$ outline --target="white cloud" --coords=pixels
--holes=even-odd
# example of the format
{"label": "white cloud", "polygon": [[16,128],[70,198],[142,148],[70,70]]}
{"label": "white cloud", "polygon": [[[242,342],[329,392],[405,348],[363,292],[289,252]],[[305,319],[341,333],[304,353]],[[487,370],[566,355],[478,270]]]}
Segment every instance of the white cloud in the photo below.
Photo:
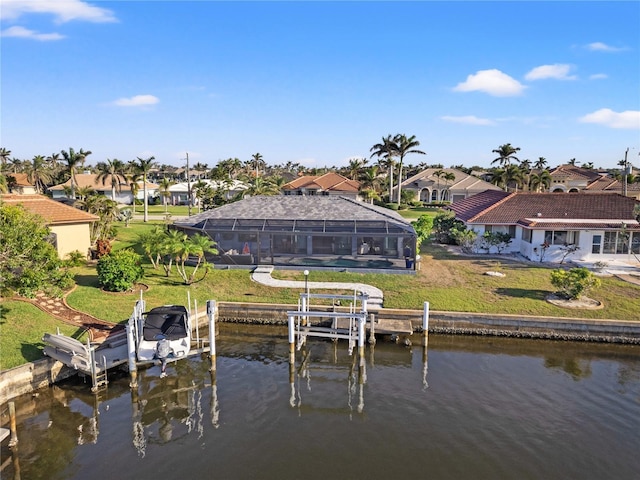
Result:
{"label": "white cloud", "polygon": [[5,19],[15,19],[26,14],[50,14],[54,16],[57,22],[62,23],[74,20],[79,20],[100,23],[117,21],[112,11],[92,5],[80,0],[2,0],[2,8],[0,11],[0,18]]}
{"label": "white cloud", "polygon": [[153,105],[159,103],[159,99],[152,95],[138,95],[128,98],[120,98],[112,103],[117,106],[130,107],[144,106]]}
{"label": "white cloud", "polygon": [[497,69],[483,70],[468,76],[465,82],[460,83],[452,90],[461,92],[480,91],[495,96],[503,97],[508,96],[516,96],[521,94],[527,87],[521,84],[516,80]]}
{"label": "white cloud", "polygon": [[594,80],[607,79],[608,77],[608,75],[603,73],[598,73],[600,74],[594,74],[590,75],[589,79]]}
{"label": "white cloud", "polygon": [[11,37],[24,38],[36,40],[41,41],[52,41],[59,40],[65,38],[65,36],[57,33],[39,33],[20,26],[13,26],[1,32],[0,35],[2,37]]}
{"label": "white cloud", "polygon": [[525,79],[530,81],[546,79],[573,80],[578,77],[568,75],[572,68],[572,66],[567,64],[554,64],[552,65],[543,65],[534,68],[525,75]]}
{"label": "white cloud", "polygon": [[625,50],[625,48],[623,48],[613,47],[601,42],[594,42],[587,45],[586,46],[587,49],[591,51],[608,52],[617,52]]}
{"label": "white cloud", "polygon": [[604,108],[579,118],[578,121],[584,123],[593,123],[618,129],[640,129],[640,111],[631,111],[615,112],[610,109]]}
{"label": "white cloud", "polygon": [[480,118],[472,115],[466,116],[442,116],[441,119],[448,122],[463,124],[471,125],[475,125],[488,126],[495,125],[495,122],[489,119],[484,118]]}

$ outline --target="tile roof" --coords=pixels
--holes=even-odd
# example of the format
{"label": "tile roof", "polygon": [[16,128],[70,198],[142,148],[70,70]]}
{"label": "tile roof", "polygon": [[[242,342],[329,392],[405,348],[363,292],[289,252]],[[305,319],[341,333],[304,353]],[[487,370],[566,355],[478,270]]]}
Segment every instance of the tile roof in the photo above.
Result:
{"label": "tile roof", "polygon": [[359,192],[360,182],[352,180],[334,172],[329,172],[320,176],[302,176],[286,184],[281,188],[284,190],[296,190],[301,188],[322,190],[331,191]]}
{"label": "tile roof", "polygon": [[8,177],[13,177],[15,181],[16,186],[25,187],[31,186],[31,187],[35,186],[30,182],[29,183],[28,177],[26,173],[6,173],[5,176]]}
{"label": "tile roof", "polygon": [[237,219],[294,220],[329,220],[360,221],[387,221],[413,230],[410,223],[395,211],[362,202],[341,196],[291,196],[278,195],[274,196],[258,196],[250,197],[192,216],[187,219],[174,222],[177,224],[194,225],[206,219]]}
{"label": "tile roof", "polygon": [[43,217],[48,225],[56,225],[76,223],[87,223],[96,221],[100,218],[97,216],[53,200],[41,195],[25,195],[7,194],[0,196],[0,201],[7,204],[14,205],[22,205],[25,210]]}
{"label": "tile roof", "polygon": [[[403,188],[424,188],[426,187],[447,188],[451,191],[458,191],[462,190],[467,191],[471,190],[476,191],[483,191],[488,189],[499,190],[500,188],[478,177],[467,174],[459,170],[451,168],[428,168],[409,178],[402,183]],[[448,182],[442,177],[438,178],[434,173],[440,171],[447,173],[453,173],[455,177],[454,181]]]}
{"label": "tile roof", "polygon": [[634,199],[615,193],[537,193],[527,192],[513,193],[486,191],[455,203],[450,206],[459,219],[469,223],[486,224],[515,224],[540,225],[546,222],[577,226],[581,220],[583,224],[590,224],[592,229],[594,224],[617,223],[619,228],[620,223],[637,224],[633,214],[634,207],[640,203]]}
{"label": "tile roof", "polygon": [[585,179],[589,182],[596,180],[602,176],[599,172],[592,169],[587,169],[567,164],[568,165],[561,165],[550,171],[551,178],[557,178],[581,180]]}

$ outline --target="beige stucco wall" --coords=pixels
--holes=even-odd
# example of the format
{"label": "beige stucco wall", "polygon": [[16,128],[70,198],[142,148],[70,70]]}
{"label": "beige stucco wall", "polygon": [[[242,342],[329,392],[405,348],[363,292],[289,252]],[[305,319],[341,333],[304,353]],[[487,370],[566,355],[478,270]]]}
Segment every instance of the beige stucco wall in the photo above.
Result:
{"label": "beige stucco wall", "polygon": [[50,226],[50,230],[56,235],[57,248],[60,259],[65,259],[67,254],[76,250],[86,255],[88,252],[91,245],[90,240],[90,226],[89,222],[84,224],[75,224]]}

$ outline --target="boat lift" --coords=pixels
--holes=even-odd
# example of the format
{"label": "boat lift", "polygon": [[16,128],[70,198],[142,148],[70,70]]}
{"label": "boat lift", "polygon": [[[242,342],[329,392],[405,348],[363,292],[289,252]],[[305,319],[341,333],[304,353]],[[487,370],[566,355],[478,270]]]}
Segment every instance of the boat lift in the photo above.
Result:
{"label": "boat lift", "polygon": [[[151,361],[141,362],[137,360],[137,338],[142,334],[140,319],[145,309],[145,302],[141,296],[136,303],[132,314],[124,330],[114,332],[103,342],[98,344],[92,343],[88,338],[85,344],[71,337],[63,335],[58,330],[56,334],[45,333],[42,340],[45,345],[43,353],[84,375],[91,378],[92,386],[91,390],[95,393],[107,387],[108,381],[107,374],[108,370],[127,365],[131,378],[130,384],[131,388],[137,387],[137,372],[138,366],[155,363]],[[191,329],[195,330],[187,357],[209,352],[211,360],[211,371],[215,372],[216,367],[215,332],[215,318],[218,311],[215,300],[208,300],[206,306],[209,329],[209,339],[201,338],[199,334],[198,307],[194,300],[194,321]],[[191,303],[189,297],[188,306],[191,311]]]}

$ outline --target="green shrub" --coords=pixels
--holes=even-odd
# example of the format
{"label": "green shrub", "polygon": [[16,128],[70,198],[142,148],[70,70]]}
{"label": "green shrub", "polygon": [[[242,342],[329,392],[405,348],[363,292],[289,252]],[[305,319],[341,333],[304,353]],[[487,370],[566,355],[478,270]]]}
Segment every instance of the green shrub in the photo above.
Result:
{"label": "green shrub", "polygon": [[86,255],[77,250],[74,251],[70,252],[67,255],[64,263],[68,266],[75,267],[85,265],[87,259]]}
{"label": "green shrub", "polygon": [[398,210],[399,206],[397,203],[388,203],[384,206],[386,206],[386,208],[393,210]]}
{"label": "green shrub", "polygon": [[97,267],[98,278],[101,286],[108,291],[121,292],[131,290],[134,286],[144,275],[144,271],[141,265],[141,256],[129,249],[123,249],[108,254],[102,257],[98,260]]}
{"label": "green shrub", "polygon": [[602,281],[586,268],[581,267],[579,268],[573,268],[569,270],[556,269],[551,272],[551,281],[552,285],[559,289],[559,294],[570,299],[578,299],[587,293],[590,289],[599,287]]}

